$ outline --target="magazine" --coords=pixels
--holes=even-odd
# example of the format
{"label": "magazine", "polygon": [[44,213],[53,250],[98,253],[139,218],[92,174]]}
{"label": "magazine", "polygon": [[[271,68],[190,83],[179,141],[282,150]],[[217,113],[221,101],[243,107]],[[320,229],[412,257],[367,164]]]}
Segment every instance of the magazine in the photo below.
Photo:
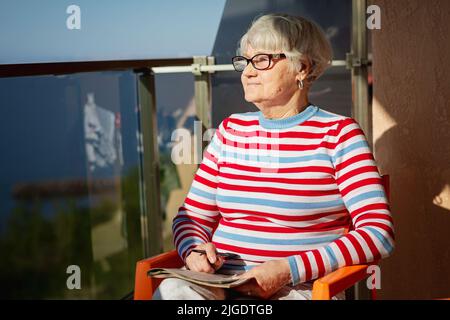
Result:
{"label": "magazine", "polygon": [[227,288],[231,288],[243,284],[251,279],[242,279],[236,274],[231,275],[219,274],[213,274],[202,272],[198,272],[185,269],[171,268],[154,268],[148,271],[148,276],[159,278],[177,278],[189,281],[197,284],[214,287]]}

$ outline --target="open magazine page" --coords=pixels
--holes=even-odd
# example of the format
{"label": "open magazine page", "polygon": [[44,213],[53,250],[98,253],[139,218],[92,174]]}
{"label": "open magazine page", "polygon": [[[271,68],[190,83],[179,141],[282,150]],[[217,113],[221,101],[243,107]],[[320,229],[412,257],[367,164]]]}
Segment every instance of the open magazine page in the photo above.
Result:
{"label": "open magazine page", "polygon": [[193,271],[184,269],[170,268],[153,268],[148,272],[148,276],[159,278],[169,278],[171,277],[183,279],[197,284],[215,287],[228,288],[234,287],[242,284],[248,281],[250,279],[240,279],[238,275],[210,274],[211,273],[197,272]]}

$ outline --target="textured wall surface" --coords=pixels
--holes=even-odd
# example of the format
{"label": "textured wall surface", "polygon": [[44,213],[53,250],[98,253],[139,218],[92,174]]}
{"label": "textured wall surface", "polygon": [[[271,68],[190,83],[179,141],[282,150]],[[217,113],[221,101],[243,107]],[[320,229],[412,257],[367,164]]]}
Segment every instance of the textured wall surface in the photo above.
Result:
{"label": "textured wall surface", "polygon": [[374,94],[373,106],[374,126],[374,151],[381,172],[391,174],[391,204],[396,230],[396,249],[393,256],[382,262],[382,287],[380,291],[380,299],[422,299],[450,297],[450,106],[450,1],[446,0],[376,0],[371,3],[381,7],[381,30],[371,31],[373,56]]}

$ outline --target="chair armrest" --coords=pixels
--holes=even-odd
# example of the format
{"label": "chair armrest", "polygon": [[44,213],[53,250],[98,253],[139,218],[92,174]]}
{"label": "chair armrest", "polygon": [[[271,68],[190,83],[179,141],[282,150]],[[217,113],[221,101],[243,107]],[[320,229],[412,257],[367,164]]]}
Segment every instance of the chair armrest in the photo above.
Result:
{"label": "chair armrest", "polygon": [[312,300],[329,300],[338,293],[343,291],[369,276],[367,272],[369,265],[354,265],[340,268],[336,271],[332,272],[325,276],[314,281],[312,295]]}
{"label": "chair armrest", "polygon": [[168,268],[179,268],[183,266],[183,262],[179,256],[176,250],[171,251],[167,252],[157,255],[153,257],[138,261],[136,266],[134,297],[135,300],[150,300],[154,292],[159,285],[162,279],[153,278],[148,276],[147,274],[150,269],[155,268],[161,267]]}

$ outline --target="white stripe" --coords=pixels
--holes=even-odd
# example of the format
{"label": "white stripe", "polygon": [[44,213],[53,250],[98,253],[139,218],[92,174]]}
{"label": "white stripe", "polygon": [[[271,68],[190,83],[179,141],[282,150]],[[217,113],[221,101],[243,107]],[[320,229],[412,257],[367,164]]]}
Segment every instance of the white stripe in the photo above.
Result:
{"label": "white stripe", "polygon": [[[307,233],[303,232],[293,233],[279,233],[267,232],[251,230],[245,229],[245,235],[261,238],[266,238],[281,239],[290,240],[288,239],[296,240],[301,239],[303,240],[314,239],[322,237],[329,237],[343,235],[342,231],[338,230],[334,230],[330,232],[315,232]],[[217,229],[229,233],[242,233],[242,229],[235,228],[233,227],[225,226],[221,224]],[[255,223],[249,222],[253,225]],[[288,229],[293,229],[291,228],[285,228]]]}
{"label": "white stripe", "polygon": [[311,267],[312,275],[312,279],[314,279],[318,278],[318,266],[315,258],[312,252],[311,251],[307,251],[306,254],[309,260]]}
{"label": "white stripe", "polygon": [[339,189],[336,183],[331,184],[290,184],[278,182],[262,181],[250,180],[232,179],[224,177],[220,177],[219,181],[226,184],[242,186],[256,187],[275,188],[291,190],[310,191],[333,191]]}
{"label": "white stripe", "polygon": [[352,233],[355,237],[359,243],[362,248],[365,255],[366,260],[372,260],[373,258],[373,256],[368,246],[368,245],[362,236],[357,232],[352,232]]}
{"label": "white stripe", "polygon": [[280,178],[286,178],[291,180],[296,179],[314,179],[327,178],[331,177],[326,173],[320,172],[299,172],[289,173],[271,172],[267,172],[272,168],[266,168],[267,170],[263,168],[259,171],[254,172],[252,171],[248,171],[222,166],[221,171],[222,173],[226,173],[238,175],[243,175],[249,177],[256,177],[273,178],[271,179]]}
{"label": "white stripe", "polygon": [[354,183],[358,182],[365,179],[376,178],[380,178],[378,172],[364,172],[355,175],[348,178],[340,184],[340,188],[343,189]]}
{"label": "white stripe", "polygon": [[[185,202],[184,206],[188,211],[189,216],[196,217],[213,222],[216,221],[217,218],[219,214],[218,211],[210,211],[201,209],[190,205],[186,203]],[[180,211],[180,214],[182,214],[187,211]]]}
{"label": "white stripe", "polygon": [[[264,251],[266,250],[278,252],[279,253],[289,251],[304,251],[316,249],[328,244],[330,242],[325,242],[313,244],[298,244],[294,245],[284,244],[270,244],[252,243],[254,242],[236,240],[223,237],[215,233],[213,237],[214,242],[248,249],[252,249]],[[237,236],[241,235],[242,236],[246,236],[246,234],[237,234]]]}
{"label": "white stripe", "polygon": [[359,258],[357,253],[351,241],[344,237],[341,240],[348,250],[350,254],[353,264],[356,264],[363,263],[359,261]]}
{"label": "white stripe", "polygon": [[242,197],[244,192],[247,199],[262,199],[273,201],[281,201],[293,203],[319,203],[338,200],[342,198],[338,194],[318,196],[311,196],[289,195],[278,194],[272,193],[268,193],[259,191],[255,192],[247,191],[235,190],[231,190],[218,188],[218,192],[221,196]]}

